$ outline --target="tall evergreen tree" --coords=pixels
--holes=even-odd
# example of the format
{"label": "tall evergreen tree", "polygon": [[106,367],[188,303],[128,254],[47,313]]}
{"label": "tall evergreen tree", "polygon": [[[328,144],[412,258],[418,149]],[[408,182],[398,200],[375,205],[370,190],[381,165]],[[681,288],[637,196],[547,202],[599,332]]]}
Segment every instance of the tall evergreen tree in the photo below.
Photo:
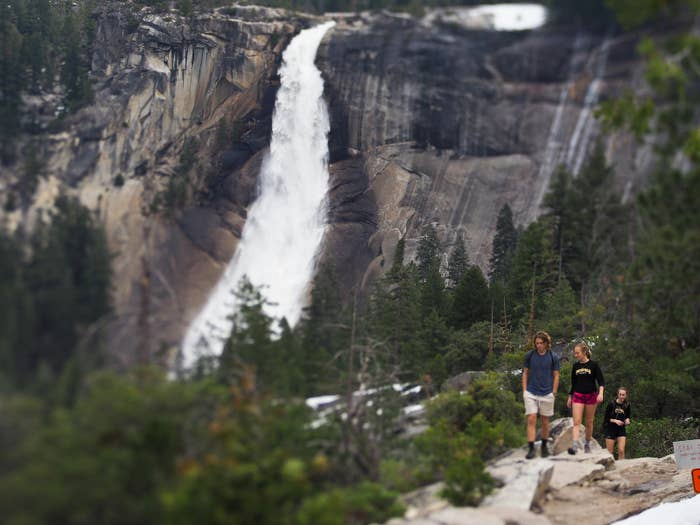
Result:
{"label": "tall evergreen tree", "polygon": [[12,145],[19,126],[19,119],[21,104],[21,94],[24,84],[22,74],[23,70],[21,57],[22,41],[22,36],[13,22],[12,11],[9,4],[3,2],[0,8],[0,55],[0,161],[7,162],[14,159]]}
{"label": "tall evergreen tree", "polygon": [[563,266],[564,250],[564,239],[573,234],[569,229],[570,222],[575,211],[571,209],[570,200],[572,182],[572,178],[565,166],[561,165],[554,174],[551,180],[549,189],[543,200],[542,205],[546,210],[544,216],[552,217],[554,230],[554,243],[553,248],[559,257],[560,266]]}
{"label": "tall evergreen tree", "polygon": [[64,43],[64,63],[61,72],[61,79],[66,89],[65,104],[71,112],[92,101],[93,94],[87,73],[87,68],[84,63],[81,40],[81,33],[78,28],[79,24],[76,15],[69,14],[65,17],[62,34]]}
{"label": "tall evergreen tree", "polygon": [[572,184],[566,203],[571,215],[565,226],[569,231],[564,233],[565,238],[563,245],[564,258],[563,263],[564,271],[571,282],[575,291],[579,291],[589,279],[593,270],[597,266],[604,254],[597,253],[596,249],[600,239],[595,238],[597,233],[609,207],[619,200],[613,189],[613,171],[607,164],[602,143],[598,142],[592,155]]}
{"label": "tall evergreen tree", "polygon": [[347,345],[350,339],[349,334],[350,330],[345,318],[337,275],[334,266],[330,263],[325,263],[319,270],[316,275],[311,293],[311,302],[305,310],[300,329],[303,351],[303,368],[305,380],[309,394],[323,391],[337,380],[337,365],[335,371],[332,364],[334,359]]}
{"label": "tall evergreen tree", "polygon": [[388,278],[379,282],[375,288],[371,299],[368,318],[369,332],[370,337],[386,345],[394,360],[400,363],[402,370],[414,379],[422,357],[421,342],[416,338],[416,333],[421,324],[420,291],[415,264],[410,264],[392,278]]}
{"label": "tall evergreen tree", "polygon": [[469,268],[469,261],[466,252],[465,244],[461,232],[457,238],[454,249],[453,249],[448,262],[448,275],[450,286],[454,288]]}
{"label": "tall evergreen tree", "polygon": [[420,280],[420,303],[422,315],[426,318],[433,310],[443,315],[446,304],[445,299],[445,283],[440,271],[442,250],[435,227],[431,225],[427,225],[417,247],[417,273]]}
{"label": "tall evergreen tree", "polygon": [[23,272],[27,289],[32,298],[36,343],[33,347],[24,349],[30,372],[37,370],[42,362],[48,364],[54,372],[59,372],[72,357],[79,337],[89,325],[108,313],[111,308],[111,259],[103,229],[95,224],[89,211],[75,199],[62,196],[56,200],[56,210],[49,224],[43,224],[36,228],[32,242],[31,257]]}
{"label": "tall evergreen tree", "polygon": [[[550,220],[539,220],[529,225],[520,236],[517,248],[513,258],[508,287],[508,294],[512,301],[514,318],[525,322],[534,307],[535,317],[544,310],[545,297],[556,288],[558,277],[558,269],[557,256],[553,251],[552,228]],[[534,289],[534,305],[532,302],[533,294]]]}
{"label": "tall evergreen tree", "polygon": [[435,228],[431,223],[424,228],[423,234],[417,245],[416,260],[417,264],[418,274],[421,279],[426,279],[429,274],[435,269],[439,270],[440,265],[441,247]]}
{"label": "tall evergreen tree", "polygon": [[242,278],[236,293],[238,309],[233,316],[233,323],[230,337],[226,341],[220,359],[220,374],[225,381],[233,381],[243,365],[253,367],[258,381],[266,390],[274,390],[276,375],[279,370],[279,358],[276,354],[272,340],[274,320],[264,311],[267,302],[260,289],[256,288],[247,278]]}
{"label": "tall evergreen tree", "polygon": [[0,231],[0,310],[3,314],[0,318],[0,377],[4,376],[8,383],[26,384],[31,375],[32,366],[31,357],[32,350],[35,346],[34,339],[36,332],[34,321],[32,298],[26,285],[23,270],[25,266],[25,262],[20,243],[14,238]]}
{"label": "tall evergreen tree", "polygon": [[537,325],[545,327],[550,335],[556,339],[563,338],[569,340],[578,332],[579,327],[577,314],[579,310],[577,297],[565,277],[558,281],[556,286],[545,298],[542,311],[538,312],[537,319]]}
{"label": "tall evergreen tree", "polygon": [[427,273],[421,281],[419,286],[420,292],[420,305],[423,316],[427,316],[434,311],[441,315],[446,314],[447,300],[445,289],[445,283],[443,278],[437,265],[434,265],[428,269]]}
{"label": "tall evergreen tree", "polygon": [[505,204],[499,212],[496,227],[496,232],[493,240],[489,276],[491,282],[500,281],[505,281],[509,273],[512,257],[515,251],[518,239],[518,234],[513,222],[512,210],[508,204]]}
{"label": "tall evergreen tree", "polygon": [[403,236],[398,242],[395,250],[393,263],[391,268],[388,273],[388,277],[391,279],[396,279],[403,270],[404,266],[405,243],[405,239]]}
{"label": "tall evergreen tree", "polygon": [[474,323],[490,319],[491,303],[488,284],[479,266],[471,265],[459,281],[455,290],[451,310],[450,322],[453,327],[462,330],[468,330]]}

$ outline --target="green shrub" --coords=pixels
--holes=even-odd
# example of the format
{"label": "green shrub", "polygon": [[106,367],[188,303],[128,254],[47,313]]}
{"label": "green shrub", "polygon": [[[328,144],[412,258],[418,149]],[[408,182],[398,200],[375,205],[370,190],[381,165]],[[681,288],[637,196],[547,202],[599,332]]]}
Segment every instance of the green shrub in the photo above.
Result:
{"label": "green shrub", "polygon": [[396,501],[396,494],[375,483],[364,482],[356,486],[348,488],[340,488],[319,494],[304,501],[298,513],[297,525],[360,525],[383,522],[392,517],[403,515],[404,507]]}
{"label": "green shrub", "polygon": [[492,489],[495,482],[485,470],[483,461],[468,448],[463,448],[456,451],[453,459],[447,467],[445,473],[445,487],[441,493],[451,504],[476,506]]}
{"label": "green shrub", "polygon": [[685,422],[668,418],[659,419],[633,419],[631,425],[627,427],[627,436],[626,449],[628,457],[661,457],[673,453],[673,442],[686,440],[697,439],[698,435],[698,420],[689,420]]}
{"label": "green shrub", "polygon": [[433,482],[437,480],[435,473],[431,466],[422,455],[412,448],[410,452],[412,454],[405,459],[386,459],[381,461],[380,468],[380,481],[382,485],[391,490],[401,493],[406,493]]}
{"label": "green shrub", "polygon": [[506,388],[506,382],[502,376],[492,373],[472,383],[467,392],[445,392],[428,405],[428,420],[431,426],[425,433],[416,438],[416,447],[431,463],[436,472],[443,475],[445,483],[444,495],[451,503],[459,505],[475,505],[493,488],[493,481],[484,470],[484,461],[494,457],[509,448],[520,445],[524,438],[522,428],[523,424],[522,407],[512,392]]}
{"label": "green shrub", "polygon": [[428,405],[428,421],[433,425],[442,420],[446,421],[448,425],[458,432],[465,432],[469,430],[474,418],[478,415],[493,426],[499,425],[503,431],[503,442],[506,447],[514,446],[519,444],[519,436],[523,421],[521,404],[516,398],[515,394],[507,388],[506,378],[493,372],[486,376],[475,381],[465,393],[451,392],[443,394]]}

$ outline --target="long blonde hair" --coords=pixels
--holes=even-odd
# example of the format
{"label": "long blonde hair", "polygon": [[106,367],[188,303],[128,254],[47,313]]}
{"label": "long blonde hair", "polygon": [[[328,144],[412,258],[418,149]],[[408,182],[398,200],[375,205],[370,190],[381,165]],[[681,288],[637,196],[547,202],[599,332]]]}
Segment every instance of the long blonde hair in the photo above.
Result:
{"label": "long blonde hair", "polygon": [[591,351],[589,347],[584,341],[577,343],[574,347],[574,349],[579,348],[581,349],[588,359],[590,359],[592,354],[591,355]]}

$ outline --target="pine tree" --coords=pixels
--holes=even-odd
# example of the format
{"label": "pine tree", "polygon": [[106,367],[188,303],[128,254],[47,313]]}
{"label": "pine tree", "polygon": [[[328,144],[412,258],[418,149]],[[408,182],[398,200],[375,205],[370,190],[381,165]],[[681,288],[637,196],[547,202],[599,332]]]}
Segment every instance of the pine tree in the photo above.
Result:
{"label": "pine tree", "polygon": [[27,289],[23,272],[25,262],[20,243],[14,238],[0,231],[0,311],[5,312],[0,318],[0,376],[4,376],[6,383],[19,385],[27,384],[31,376],[32,366],[30,353],[34,345],[35,330],[34,326],[32,297]]}
{"label": "pine tree", "polygon": [[499,212],[496,227],[496,232],[493,241],[492,254],[490,260],[490,267],[489,278],[492,283],[496,281],[505,281],[509,274],[512,258],[515,251],[518,239],[518,235],[513,222],[512,210],[508,204],[505,204]]}
{"label": "pine tree", "polygon": [[437,265],[434,265],[428,269],[428,273],[421,281],[419,286],[420,292],[420,305],[423,316],[427,316],[433,311],[441,315],[445,314],[447,304],[447,300],[445,290],[445,283]]}
{"label": "pine tree", "polygon": [[[553,231],[550,220],[544,219],[535,222],[529,225],[520,236],[516,251],[513,257],[512,266],[508,283],[508,295],[513,306],[512,317],[525,321],[532,307],[536,318],[544,309],[544,298],[556,287],[558,279],[558,269],[557,256],[554,252],[552,239]],[[532,302],[533,286],[534,288],[534,305]]]}
{"label": "pine tree", "polygon": [[9,4],[3,3],[0,7],[0,54],[0,161],[7,162],[14,159],[12,146],[19,126],[19,118],[21,106],[21,93],[24,86],[21,52],[23,38],[13,22],[12,11]]}
{"label": "pine tree", "polygon": [[60,196],[56,202],[56,210],[49,231],[52,241],[58,243],[65,252],[71,275],[71,281],[75,289],[77,304],[76,314],[79,322],[87,324],[95,321],[108,313],[111,308],[111,292],[110,288],[111,276],[111,259],[104,230],[96,224],[89,210],[80,204],[77,199]]}
{"label": "pine tree", "polygon": [[439,272],[440,264],[441,246],[437,236],[437,232],[434,226],[430,224],[424,228],[423,234],[418,244],[416,254],[418,274],[421,279],[427,279],[430,274],[436,270]]}
{"label": "pine tree", "polygon": [[243,366],[251,366],[255,372],[257,382],[267,391],[274,391],[276,387],[275,376],[280,364],[272,342],[274,320],[265,311],[267,302],[260,289],[255,287],[245,276],[240,282],[236,294],[238,309],[233,316],[233,323],[231,333],[224,346],[220,359],[220,375],[227,382],[233,381]]}
{"label": "pine tree", "polygon": [[383,342],[387,347],[393,359],[400,364],[401,369],[409,375],[411,379],[415,379],[422,355],[422,346],[416,335],[421,325],[420,296],[420,289],[415,265],[410,264],[401,271],[394,277],[380,281],[376,286],[371,298],[368,317],[368,335],[374,340]]}
{"label": "pine tree", "polygon": [[65,17],[63,30],[64,48],[64,64],[61,73],[61,80],[66,89],[65,104],[69,111],[75,111],[87,103],[91,102],[93,95],[91,86],[89,82],[81,45],[81,37],[78,28],[79,21],[75,15],[70,14]]}
{"label": "pine tree", "polygon": [[418,335],[421,343],[420,353],[414,369],[417,373],[415,380],[422,380],[437,389],[442,382],[447,378],[447,371],[444,359],[451,335],[451,331],[444,317],[434,310],[423,318]]}
{"label": "pine tree", "polygon": [[450,322],[454,328],[462,330],[468,330],[474,323],[489,320],[491,311],[491,302],[488,284],[483,274],[478,266],[472,265],[469,268],[459,281],[455,290],[451,309]]}
{"label": "pine tree", "polygon": [[463,238],[460,232],[456,241],[455,246],[450,256],[448,263],[448,275],[450,286],[454,288],[469,268],[469,263]]}
{"label": "pine tree", "polygon": [[558,282],[556,288],[546,295],[543,306],[543,310],[538,316],[536,325],[545,327],[549,334],[556,339],[562,338],[569,339],[578,332],[578,310],[579,312],[577,297],[565,277]]}
{"label": "pine tree", "polygon": [[349,338],[349,328],[345,321],[345,315],[337,276],[334,265],[330,263],[326,263],[321,266],[316,275],[311,293],[311,302],[304,312],[304,317],[301,322],[299,330],[302,339],[303,357],[302,367],[306,386],[307,394],[316,393],[324,391],[337,380],[339,363],[334,369],[333,365],[334,359],[347,345]]}
{"label": "pine tree", "polygon": [[417,271],[420,282],[420,308],[424,318],[435,310],[440,316],[444,313],[446,305],[445,290],[445,284],[440,269],[442,251],[434,225],[427,225],[417,247]]}
{"label": "pine tree", "polygon": [[74,354],[79,337],[93,323],[111,311],[111,260],[103,230],[95,224],[89,211],[79,203],[77,199],[61,196],[56,200],[54,213],[49,224],[40,224],[35,230],[32,241],[31,257],[23,271],[27,289],[32,299],[33,321],[36,333],[34,346],[22,350],[26,355],[28,371],[36,371],[43,361],[58,375]]}
{"label": "pine tree", "polygon": [[405,239],[403,236],[398,242],[395,250],[393,264],[387,275],[391,279],[399,278],[398,277],[403,270],[405,247]]}
{"label": "pine tree", "polygon": [[558,255],[560,267],[563,267],[564,251],[564,239],[568,239],[571,234],[573,237],[573,232],[569,231],[571,218],[577,213],[572,208],[570,204],[571,187],[572,185],[571,175],[563,164],[557,170],[551,180],[549,189],[543,200],[542,205],[546,210],[544,216],[552,218],[554,229],[554,242],[553,249]]}

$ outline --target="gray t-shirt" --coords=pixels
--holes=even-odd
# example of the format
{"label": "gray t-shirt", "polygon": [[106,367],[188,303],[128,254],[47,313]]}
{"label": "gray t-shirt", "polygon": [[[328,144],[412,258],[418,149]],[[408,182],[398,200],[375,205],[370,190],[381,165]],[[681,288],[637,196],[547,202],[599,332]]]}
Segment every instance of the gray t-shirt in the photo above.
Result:
{"label": "gray t-shirt", "polygon": [[558,357],[550,350],[546,351],[544,355],[540,355],[536,350],[530,350],[525,356],[523,367],[529,369],[528,379],[526,388],[528,392],[535,395],[542,396],[552,393],[553,389],[553,376],[552,372],[560,370],[560,363]]}

